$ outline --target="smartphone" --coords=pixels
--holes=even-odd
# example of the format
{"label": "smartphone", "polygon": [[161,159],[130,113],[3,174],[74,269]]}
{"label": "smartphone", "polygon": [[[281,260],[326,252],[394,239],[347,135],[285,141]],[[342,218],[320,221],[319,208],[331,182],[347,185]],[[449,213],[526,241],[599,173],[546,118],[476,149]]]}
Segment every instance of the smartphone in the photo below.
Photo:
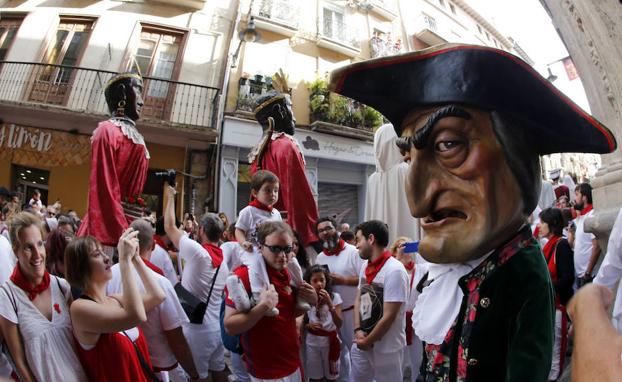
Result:
{"label": "smartphone", "polygon": [[406,253],[414,253],[418,252],[419,242],[417,241],[413,242],[410,242],[404,243],[403,252]]}

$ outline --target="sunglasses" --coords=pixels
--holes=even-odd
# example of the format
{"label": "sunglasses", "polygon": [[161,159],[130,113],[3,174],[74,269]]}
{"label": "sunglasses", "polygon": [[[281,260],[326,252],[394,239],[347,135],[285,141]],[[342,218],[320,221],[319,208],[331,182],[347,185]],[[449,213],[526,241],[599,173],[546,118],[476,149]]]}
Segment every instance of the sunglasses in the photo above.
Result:
{"label": "sunglasses", "polygon": [[275,253],[273,254],[278,254],[282,252],[286,254],[290,253],[291,252],[293,248],[291,245],[285,246],[268,245],[264,244],[264,246],[270,250],[270,252]]}

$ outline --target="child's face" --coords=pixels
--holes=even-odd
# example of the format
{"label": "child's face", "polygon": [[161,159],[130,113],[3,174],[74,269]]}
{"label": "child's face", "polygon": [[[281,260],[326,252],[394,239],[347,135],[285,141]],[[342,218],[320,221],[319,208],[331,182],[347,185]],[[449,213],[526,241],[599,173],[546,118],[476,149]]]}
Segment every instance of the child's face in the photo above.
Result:
{"label": "child's face", "polygon": [[267,182],[262,185],[259,191],[252,190],[252,194],[257,200],[265,205],[270,206],[274,205],[278,200],[279,187],[279,183],[271,183]]}
{"label": "child's face", "polygon": [[310,280],[310,284],[314,287],[316,291],[319,291],[325,288],[326,284],[326,280],[325,276],[323,272],[317,272],[312,274]]}

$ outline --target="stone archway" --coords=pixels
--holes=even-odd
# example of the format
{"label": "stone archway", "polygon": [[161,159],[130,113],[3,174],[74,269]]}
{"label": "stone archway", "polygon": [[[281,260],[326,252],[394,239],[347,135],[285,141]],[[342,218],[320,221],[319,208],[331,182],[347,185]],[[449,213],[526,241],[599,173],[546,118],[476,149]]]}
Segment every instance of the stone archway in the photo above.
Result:
{"label": "stone archway", "polygon": [[618,148],[614,153],[602,156],[603,164],[592,182],[595,211],[594,217],[586,222],[586,230],[594,233],[598,238],[604,255],[608,238],[619,209],[622,205],[622,127],[622,1],[614,0],[589,1],[583,0],[540,0],[551,17],[556,28],[567,48],[581,77],[593,115],[612,130],[618,142]]}

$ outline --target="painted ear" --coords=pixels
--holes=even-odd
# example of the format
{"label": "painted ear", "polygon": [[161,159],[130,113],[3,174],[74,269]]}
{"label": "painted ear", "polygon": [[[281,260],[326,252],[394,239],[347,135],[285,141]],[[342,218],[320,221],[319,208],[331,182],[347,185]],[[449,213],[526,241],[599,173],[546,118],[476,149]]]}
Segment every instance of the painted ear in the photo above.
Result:
{"label": "painted ear", "polygon": [[127,99],[127,90],[125,85],[123,84],[119,84],[117,87],[116,93],[119,100],[123,99],[123,100]]}

